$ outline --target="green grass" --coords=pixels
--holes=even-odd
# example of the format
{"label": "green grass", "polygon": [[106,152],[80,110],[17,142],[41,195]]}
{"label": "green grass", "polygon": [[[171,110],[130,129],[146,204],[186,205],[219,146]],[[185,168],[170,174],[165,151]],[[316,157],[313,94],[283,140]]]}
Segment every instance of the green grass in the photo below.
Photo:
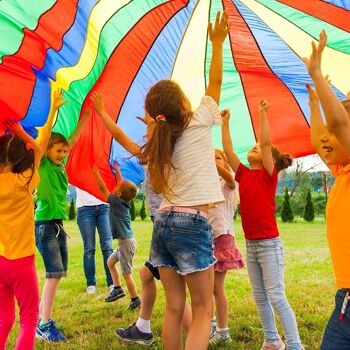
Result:
{"label": "green grass", "polygon": [[[105,281],[101,255],[98,246],[96,259],[97,271],[97,294],[88,295],[84,292],[86,288],[82,264],[82,244],[80,235],[75,222],[65,222],[65,228],[69,235],[69,266],[68,277],[61,281],[55,304],[54,317],[58,322],[60,328],[69,340],[62,344],[49,344],[37,341],[35,349],[141,349],[141,346],[124,345],[117,340],[114,334],[115,328],[126,326],[135,321],[139,313],[126,311],[129,301],[128,297],[112,303],[105,303],[104,299],[108,293]],[[296,315],[301,337],[307,350],[319,349],[322,334],[333,306],[333,299],[336,289],[329,259],[325,233],[325,222],[321,219],[313,223],[298,222],[287,224],[278,223],[285,248],[285,282],[288,299]],[[252,297],[246,269],[227,273],[227,293],[229,300],[229,325],[233,342],[228,346],[217,347],[217,349],[250,350],[260,349],[263,339],[263,335],[255,306]],[[133,221],[133,227],[139,247],[134,263],[135,271],[139,270],[148,256],[152,224],[148,221]],[[152,321],[152,330],[157,339],[152,349],[161,349],[161,325],[164,306],[164,294],[160,284]],[[240,221],[235,221],[236,237],[240,249],[244,252],[244,241]],[[44,280],[44,270],[41,257],[38,253],[37,258],[38,277],[41,286]],[[16,325],[10,337],[8,349],[14,349],[14,340],[18,330],[18,316]],[[135,277],[139,288],[141,283],[136,272]]]}

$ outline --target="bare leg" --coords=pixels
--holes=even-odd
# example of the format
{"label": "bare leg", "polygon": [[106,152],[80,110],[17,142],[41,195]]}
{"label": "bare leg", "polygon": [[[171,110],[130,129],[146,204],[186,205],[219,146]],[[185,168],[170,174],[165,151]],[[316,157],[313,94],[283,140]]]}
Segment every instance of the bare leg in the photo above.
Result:
{"label": "bare leg", "polygon": [[141,280],[142,287],[141,288],[141,298],[142,300],[140,313],[139,317],[145,320],[150,320],[151,318],[154,305],[156,298],[157,290],[153,275],[148,268],[144,265],[140,271],[139,275]]}
{"label": "bare leg", "polygon": [[120,277],[119,271],[118,270],[116,266],[116,263],[119,261],[114,258],[115,257],[110,256],[107,261],[107,264],[111,274],[114,286],[121,286]]}
{"label": "bare leg", "polygon": [[131,298],[135,298],[139,295],[137,295],[136,285],[134,280],[132,276],[132,274],[123,274],[124,279],[126,283],[127,287],[128,290]]}
{"label": "bare leg", "polygon": [[57,289],[61,278],[46,278],[42,291],[41,302],[40,301],[39,312],[39,316],[41,320],[42,323],[48,322],[48,320],[52,319],[52,314],[54,301],[56,294]]}
{"label": "bare leg", "polygon": [[182,328],[183,332],[187,335],[189,331],[192,321],[192,312],[190,304],[186,303],[185,306],[181,323]]}
{"label": "bare leg", "polygon": [[208,346],[210,331],[210,321],[212,316],[213,300],[214,274],[213,266],[206,270],[195,272],[185,276],[185,280],[190,292],[192,311],[192,322],[187,336],[185,350],[206,350]]}
{"label": "bare leg", "polygon": [[219,328],[227,328],[228,326],[228,307],[227,298],[225,293],[224,284],[226,273],[227,272],[220,272],[216,271],[215,273],[214,288],[214,293],[215,303],[217,318],[217,323]]}
{"label": "bare leg", "polygon": [[184,347],[182,345],[181,322],[184,311],[186,299],[186,290],[184,278],[177,273],[174,269],[164,267],[160,267],[159,270],[166,297],[166,309],[163,324],[162,333],[165,350],[180,350]]}

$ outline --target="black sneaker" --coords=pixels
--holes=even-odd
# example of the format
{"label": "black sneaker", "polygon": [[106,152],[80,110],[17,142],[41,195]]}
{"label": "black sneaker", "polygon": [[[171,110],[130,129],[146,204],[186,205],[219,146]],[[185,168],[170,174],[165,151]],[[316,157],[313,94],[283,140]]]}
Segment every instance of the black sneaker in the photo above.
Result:
{"label": "black sneaker", "polygon": [[118,339],[119,339],[126,342],[139,344],[142,345],[149,346],[154,342],[154,338],[152,333],[144,333],[140,331],[137,327],[135,323],[125,329],[122,328],[116,329],[115,333]]}
{"label": "black sneaker", "polygon": [[110,293],[110,295],[109,296],[105,298],[105,302],[109,302],[116,301],[116,300],[121,298],[125,296],[126,295],[123,289],[121,288],[117,288],[119,289],[114,288]]}
{"label": "black sneaker", "polygon": [[140,308],[141,304],[141,300],[138,296],[137,299],[133,301],[131,301],[128,307],[128,310],[132,311],[138,308]]}

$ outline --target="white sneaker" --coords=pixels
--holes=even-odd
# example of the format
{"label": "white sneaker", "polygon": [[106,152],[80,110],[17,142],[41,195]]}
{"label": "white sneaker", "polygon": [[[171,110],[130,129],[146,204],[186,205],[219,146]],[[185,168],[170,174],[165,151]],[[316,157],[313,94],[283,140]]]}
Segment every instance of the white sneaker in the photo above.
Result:
{"label": "white sneaker", "polygon": [[265,340],[261,349],[262,350],[285,350],[285,345],[281,339],[279,337],[279,340],[273,343]]}
{"label": "white sneaker", "polygon": [[91,285],[87,287],[86,291],[88,294],[92,294],[96,292],[96,287],[93,285]]}
{"label": "white sneaker", "polygon": [[223,333],[219,332],[216,330],[211,336],[209,340],[209,344],[212,346],[213,346],[221,342],[231,343],[232,341],[232,339],[228,331]]}
{"label": "white sneaker", "polygon": [[110,292],[112,292],[113,288],[114,290],[114,285],[111,285],[108,287]]}

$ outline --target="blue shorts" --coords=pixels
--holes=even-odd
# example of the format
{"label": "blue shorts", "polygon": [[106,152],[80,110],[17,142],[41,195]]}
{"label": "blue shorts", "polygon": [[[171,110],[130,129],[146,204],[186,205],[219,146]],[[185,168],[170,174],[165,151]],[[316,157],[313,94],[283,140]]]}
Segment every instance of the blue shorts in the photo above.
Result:
{"label": "blue shorts", "polygon": [[36,221],[35,223],[36,245],[43,258],[46,272],[46,278],[59,278],[67,275],[68,260],[67,241],[67,235],[63,228],[62,220],[51,220],[49,221]]}
{"label": "blue shorts", "polygon": [[176,270],[179,274],[183,275],[207,269],[215,263],[213,239],[211,227],[208,223],[207,219],[197,214],[186,213],[173,211],[159,211],[154,224],[151,247],[150,258],[150,263],[155,267],[168,267]]}

